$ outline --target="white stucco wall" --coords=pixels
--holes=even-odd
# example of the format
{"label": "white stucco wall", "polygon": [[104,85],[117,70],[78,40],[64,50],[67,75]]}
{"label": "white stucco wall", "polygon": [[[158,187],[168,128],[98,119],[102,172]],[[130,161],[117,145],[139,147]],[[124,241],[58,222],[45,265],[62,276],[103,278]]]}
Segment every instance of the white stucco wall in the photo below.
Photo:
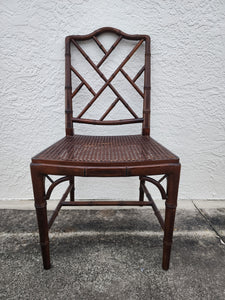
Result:
{"label": "white stucco wall", "polygon": [[[64,36],[72,34],[85,34],[104,26],[116,27],[128,33],[145,33],[150,35],[152,40],[152,113],[151,118],[152,136],[180,156],[182,168],[179,198],[184,199],[225,199],[225,25],[225,0],[216,0],[174,1],[170,0],[160,1],[148,1],[116,0],[112,1],[64,0],[60,1],[46,0],[8,0],[0,2],[0,23],[1,93],[0,117],[1,121],[0,168],[1,172],[0,187],[0,199],[25,199],[32,198],[32,189],[29,170],[30,157],[64,136]],[[138,180],[134,178],[111,179],[77,178],[77,198],[104,198],[135,199],[138,194]],[[54,197],[59,197],[57,190]]]}

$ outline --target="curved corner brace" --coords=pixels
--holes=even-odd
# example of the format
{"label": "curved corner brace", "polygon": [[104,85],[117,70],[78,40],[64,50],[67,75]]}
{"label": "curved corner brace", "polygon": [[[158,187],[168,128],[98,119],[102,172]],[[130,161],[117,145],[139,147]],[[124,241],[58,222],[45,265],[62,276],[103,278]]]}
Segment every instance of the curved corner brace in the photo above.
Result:
{"label": "curved corner brace", "polygon": [[52,183],[48,189],[48,190],[45,196],[45,200],[48,200],[49,199],[54,188],[59,184],[65,181],[69,181],[70,179],[70,177],[69,176],[65,176],[63,177],[58,179]]}
{"label": "curved corner brace", "polygon": [[165,178],[167,177],[166,175],[162,177],[162,179],[158,181],[150,177],[145,176],[141,176],[141,179],[145,181],[151,182],[153,184],[157,187],[161,194],[162,199],[166,199],[165,200],[167,199],[167,194],[164,188],[161,184],[160,182]]}

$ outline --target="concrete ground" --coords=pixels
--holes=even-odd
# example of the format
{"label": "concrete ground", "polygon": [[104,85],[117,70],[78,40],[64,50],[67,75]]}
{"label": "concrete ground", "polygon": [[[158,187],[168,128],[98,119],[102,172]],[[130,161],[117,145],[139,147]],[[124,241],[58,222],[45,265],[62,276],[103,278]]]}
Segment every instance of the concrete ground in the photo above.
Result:
{"label": "concrete ground", "polygon": [[[51,229],[50,240],[52,267],[48,272],[42,268],[35,213],[33,209],[33,203],[28,201],[14,202],[0,201],[0,299],[113,299],[215,299],[225,299],[225,201],[208,201],[180,201],[177,213],[170,270],[166,272],[161,269],[162,243],[162,233],[153,213],[150,208],[101,208],[62,210]],[[51,200],[50,208],[56,204]]]}

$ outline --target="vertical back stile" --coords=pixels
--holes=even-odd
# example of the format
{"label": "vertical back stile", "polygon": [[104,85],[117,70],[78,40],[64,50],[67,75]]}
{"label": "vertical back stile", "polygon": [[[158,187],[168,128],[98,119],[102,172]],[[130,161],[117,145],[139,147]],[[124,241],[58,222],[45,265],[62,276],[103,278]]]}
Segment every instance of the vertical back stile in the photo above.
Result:
{"label": "vertical back stile", "polygon": [[150,38],[148,35],[146,38],[145,44],[146,42],[145,49],[145,62],[144,89],[144,94],[143,113],[143,118],[144,118],[142,130],[142,134],[145,135],[150,135],[150,92],[151,87],[150,76]]}
{"label": "vertical back stile", "polygon": [[70,39],[66,38],[65,43],[65,110],[66,134],[67,136],[71,136],[74,134],[73,129],[73,124],[72,119],[73,115],[72,104],[72,91],[71,72],[71,58],[70,43]]}

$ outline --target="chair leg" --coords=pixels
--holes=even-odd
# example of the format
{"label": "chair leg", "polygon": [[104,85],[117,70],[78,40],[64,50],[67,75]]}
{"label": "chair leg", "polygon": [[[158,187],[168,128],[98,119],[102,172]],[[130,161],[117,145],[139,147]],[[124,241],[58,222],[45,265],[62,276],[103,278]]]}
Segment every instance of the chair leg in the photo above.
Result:
{"label": "chair leg", "polygon": [[180,171],[180,167],[179,165],[175,172],[171,174],[168,176],[168,180],[167,191],[168,197],[166,201],[165,223],[164,231],[163,250],[163,258],[162,267],[164,270],[168,270],[169,268],[171,250],[173,235],[173,233],[175,217],[177,202],[177,198],[179,183]]}
{"label": "chair leg", "polygon": [[36,172],[35,168],[31,166],[31,171],[33,187],[34,196],[36,212],[38,224],[40,240],[41,249],[43,261],[44,269],[50,269],[51,266],[50,261],[49,247],[48,226],[47,214],[46,205],[46,201],[44,197],[45,195],[45,179],[44,175],[40,174],[41,173]]}
{"label": "chair leg", "polygon": [[74,190],[75,192],[75,182],[74,177],[73,175],[70,179],[70,184],[73,184],[73,187],[70,193],[70,201],[74,201],[75,199]]}

